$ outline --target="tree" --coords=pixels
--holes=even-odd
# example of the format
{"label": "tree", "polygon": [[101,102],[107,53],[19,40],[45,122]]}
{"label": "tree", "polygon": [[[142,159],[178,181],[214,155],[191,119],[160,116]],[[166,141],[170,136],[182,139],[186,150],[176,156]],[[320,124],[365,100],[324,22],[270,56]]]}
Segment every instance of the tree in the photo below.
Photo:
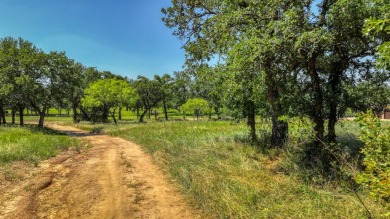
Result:
{"label": "tree", "polygon": [[366,20],[365,25],[363,30],[364,34],[377,38],[381,42],[377,49],[378,53],[377,62],[379,68],[390,70],[390,5],[388,0],[372,0],[371,7],[376,11],[375,15]]}
{"label": "tree", "polygon": [[[205,99],[209,102],[211,108],[213,108],[216,114],[218,119],[220,119],[220,110],[223,106],[223,102],[225,90],[226,90],[223,84],[226,77],[222,77],[225,66],[219,65],[219,66],[199,65],[194,71],[194,82],[192,86],[192,89],[195,96]],[[211,119],[211,114],[212,110],[209,110],[210,114],[209,115],[209,119]]]}
{"label": "tree", "polygon": [[70,66],[68,80],[67,88],[66,92],[67,92],[68,99],[70,103],[73,115],[73,122],[76,123],[79,121],[78,114],[78,108],[81,108],[81,100],[83,93],[84,90],[86,86],[83,82],[85,79],[85,75],[83,74],[84,68],[85,67],[81,64],[72,62]]}
{"label": "tree", "polygon": [[137,81],[135,81],[135,85],[136,91],[142,104],[144,110],[140,116],[139,121],[140,123],[144,121],[144,117],[148,111],[149,111],[154,107],[161,101],[164,99],[163,91],[162,88],[159,83],[155,80],[151,80],[147,78],[142,76],[138,76]]}
{"label": "tree", "polygon": [[117,121],[115,117],[117,109],[124,106],[131,100],[135,98],[135,91],[126,81],[117,79],[103,79],[95,82],[91,84],[86,88],[84,92],[85,96],[82,100],[83,105],[87,107],[96,108],[101,109],[101,121],[108,122],[108,117],[110,114],[116,125]]}
{"label": "tree", "polygon": [[[175,28],[174,34],[181,39],[186,41],[184,48],[186,49],[189,62],[203,62],[208,60],[214,55],[227,56],[231,65],[236,69],[240,69],[239,74],[244,77],[236,77],[242,81],[241,85],[246,86],[253,85],[250,81],[257,77],[261,77],[260,71],[265,71],[269,77],[266,78],[268,82],[262,85],[269,87],[271,91],[268,99],[273,103],[278,103],[275,99],[279,98],[279,90],[274,81],[277,77],[274,77],[275,72],[274,68],[279,69],[279,65],[271,65],[274,58],[268,54],[274,54],[272,44],[268,43],[267,51],[259,53],[259,49],[263,46],[253,46],[262,42],[267,42],[262,33],[267,33],[272,36],[274,31],[272,30],[267,31],[268,23],[273,20],[280,9],[279,5],[285,6],[275,0],[275,4],[269,4],[264,2],[244,1],[223,1],[223,3],[213,1],[203,2],[184,0],[180,1],[172,1],[173,5],[162,12],[167,16],[163,19],[168,27]],[[251,130],[251,138],[255,141],[255,104],[253,100],[257,94],[250,92],[245,95],[250,100],[241,105]],[[277,118],[281,116],[280,110],[276,110],[277,104],[271,104],[274,128],[273,129],[273,139],[276,144],[276,136],[283,141],[286,137],[287,129],[287,124]],[[254,87],[244,87],[249,91],[254,90]],[[247,60],[240,59],[241,55],[247,57]],[[283,45],[284,41],[279,41],[277,45]],[[245,46],[249,44],[252,46]],[[247,67],[249,63],[250,68]]]}
{"label": "tree", "polygon": [[210,110],[208,102],[204,99],[200,98],[191,98],[184,104],[180,107],[181,110],[184,116],[191,113],[192,114],[196,117],[197,121],[203,114],[203,113],[207,113],[209,109]]}
{"label": "tree", "polygon": [[[336,141],[335,127],[338,117],[346,109],[342,105],[347,92],[343,85],[350,83],[356,73],[362,71],[362,67],[366,65],[370,66],[376,41],[364,36],[361,31],[365,20],[375,13],[375,4],[369,1],[332,1],[328,0],[316,1],[269,1],[265,2],[248,0],[238,1],[201,1],[180,0],[172,2],[172,6],[162,11],[166,14],[163,19],[168,27],[174,28],[174,34],[184,41],[188,61],[201,63],[207,61],[214,55],[224,57],[228,68],[233,68],[244,89],[248,91],[246,98],[253,101],[240,106],[249,115],[248,122],[253,137],[252,109],[257,98],[266,100],[268,109],[272,117],[272,145],[284,145],[278,139],[286,139],[288,125],[283,119],[283,115],[296,115],[309,116],[314,124],[314,139],[308,152],[309,163],[314,166],[322,166],[328,170],[333,159],[324,142],[334,146]],[[264,91],[260,96],[255,90],[257,85],[266,88],[258,90]],[[260,80],[261,84],[253,85],[252,80]],[[328,119],[327,134],[324,126]],[[378,0],[382,5],[384,1]]]}
{"label": "tree", "polygon": [[14,39],[9,37],[1,39],[0,44],[0,82],[1,80],[0,87],[0,124],[6,124],[5,113],[5,107],[11,105],[11,97],[13,89],[15,85],[14,80],[15,72],[16,74],[14,64],[17,63],[17,41]]}
{"label": "tree", "polygon": [[178,71],[174,72],[173,80],[174,79],[172,90],[173,98],[172,102],[175,109],[179,109],[181,105],[183,105],[191,96],[191,87],[193,82],[190,75],[188,71],[188,69],[187,69],[183,71]]}
{"label": "tree", "polygon": [[173,79],[170,75],[166,74],[165,74],[162,76],[155,75],[154,80],[156,80],[161,88],[162,94],[162,99],[163,109],[165,117],[165,120],[168,120],[167,103],[171,98],[172,97],[172,93]]}
{"label": "tree", "polygon": [[[27,74],[28,70],[29,62],[31,62],[31,57],[38,51],[33,44],[21,38],[16,39],[11,37],[6,37],[1,40],[1,47],[0,51],[1,55],[1,68],[4,86],[10,88],[12,87],[7,96],[7,107],[12,109],[12,119],[14,124],[14,119],[15,111],[18,110],[20,119],[20,125],[24,125],[23,114],[24,110],[28,104],[26,93],[24,93],[22,87],[17,82],[23,75]],[[4,116],[3,120],[4,124],[6,122]],[[4,105],[4,99],[3,102]]]}

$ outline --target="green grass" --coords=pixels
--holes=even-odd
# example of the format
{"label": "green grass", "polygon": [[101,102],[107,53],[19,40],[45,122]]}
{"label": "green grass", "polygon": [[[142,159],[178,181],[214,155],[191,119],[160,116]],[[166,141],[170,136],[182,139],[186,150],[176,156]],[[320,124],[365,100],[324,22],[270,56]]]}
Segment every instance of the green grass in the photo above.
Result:
{"label": "green grass", "polygon": [[[141,145],[153,156],[157,163],[164,167],[183,190],[208,216],[222,218],[365,218],[366,214],[364,209],[351,191],[333,184],[315,185],[309,183],[293,172],[282,172],[280,165],[286,161],[285,153],[271,150],[264,154],[257,149],[246,144],[244,140],[247,133],[247,127],[243,124],[232,124],[228,122],[203,122],[150,122],[146,124],[129,123],[118,125],[98,125],[80,124],[79,127],[89,130],[102,131],[108,134],[121,137],[136,142]],[[308,132],[303,121],[294,121],[290,131],[291,140],[298,144],[308,137]],[[362,194],[363,200],[370,210],[374,217],[378,217],[386,211],[369,199],[367,195]],[[269,128],[268,124],[258,124],[259,133],[265,133]],[[350,128],[340,128],[345,131]]]}
{"label": "green grass", "polygon": [[18,127],[16,126],[0,126],[0,165],[13,162],[14,161],[19,161],[23,160],[32,162],[36,164],[41,160],[49,158],[54,156],[60,152],[71,147],[78,149],[80,147],[80,143],[75,139],[48,129],[40,129],[33,126]]}

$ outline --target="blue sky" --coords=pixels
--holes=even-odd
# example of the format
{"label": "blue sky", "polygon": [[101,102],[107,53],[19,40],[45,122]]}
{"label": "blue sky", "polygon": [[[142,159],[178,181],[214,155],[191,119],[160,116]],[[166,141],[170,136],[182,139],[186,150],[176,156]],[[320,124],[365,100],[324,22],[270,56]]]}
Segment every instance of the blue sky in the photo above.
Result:
{"label": "blue sky", "polygon": [[172,34],[172,30],[166,27],[161,20],[162,16],[161,9],[170,5],[170,0],[71,0],[0,0],[0,38],[8,36],[21,37],[33,43],[38,47],[47,52],[52,51],[65,51],[68,57],[82,63],[88,67],[97,67],[100,71],[107,70],[131,78],[135,78],[139,75],[151,77],[156,74],[161,75],[165,73],[171,74],[175,71],[180,70],[184,62],[184,51],[181,47],[182,43]]}

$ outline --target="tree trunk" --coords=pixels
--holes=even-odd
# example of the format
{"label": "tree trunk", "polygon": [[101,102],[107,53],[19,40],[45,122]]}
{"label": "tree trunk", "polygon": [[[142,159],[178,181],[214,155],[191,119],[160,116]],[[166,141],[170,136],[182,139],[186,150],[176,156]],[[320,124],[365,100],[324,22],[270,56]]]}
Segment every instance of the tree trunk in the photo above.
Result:
{"label": "tree trunk", "polygon": [[337,63],[333,63],[333,68],[330,76],[329,77],[330,90],[330,94],[328,98],[329,102],[329,111],[328,130],[328,134],[327,138],[329,143],[335,143],[337,142],[336,137],[337,139],[335,128],[338,118],[337,119],[338,110],[337,110],[341,92],[340,88],[341,78],[343,71],[341,64],[336,62]]}
{"label": "tree trunk", "polygon": [[5,115],[5,111],[3,107],[0,107],[0,114],[3,121],[2,120],[2,124],[7,124]]}
{"label": "tree trunk", "polygon": [[248,101],[246,104],[246,106],[247,124],[250,128],[250,131],[249,136],[252,143],[253,143],[257,142],[256,127],[256,121],[255,116],[256,118],[255,111],[255,103],[252,101]]}
{"label": "tree trunk", "polygon": [[157,110],[156,109],[154,110],[155,120],[158,120]]}
{"label": "tree trunk", "polygon": [[306,150],[306,156],[305,160],[306,164],[312,167],[320,169],[324,173],[330,173],[331,169],[331,162],[329,150],[324,144],[324,120],[323,105],[324,99],[323,92],[321,86],[321,80],[318,74],[316,67],[316,58],[310,57],[307,64],[307,68],[311,79],[312,89],[312,94],[313,102],[311,114],[310,116],[315,125],[314,130],[315,134],[315,138],[313,142]]}
{"label": "tree trunk", "polygon": [[145,109],[142,114],[141,114],[139,118],[139,122],[142,123],[144,122],[144,116],[147,114],[148,110],[149,109]]}
{"label": "tree trunk", "polygon": [[284,147],[288,137],[288,124],[286,121],[282,121],[278,120],[278,117],[274,116],[272,116],[272,128],[271,145],[277,147]]}
{"label": "tree trunk", "polygon": [[151,117],[151,107],[148,111],[148,119],[152,118]]}
{"label": "tree trunk", "polygon": [[137,106],[136,111],[137,119],[141,118],[140,117],[139,108]]}
{"label": "tree trunk", "polygon": [[73,103],[72,104],[73,118],[73,123],[78,123],[79,122],[78,117],[77,108],[77,104]]}
{"label": "tree trunk", "polygon": [[118,112],[118,119],[121,120],[122,120],[122,107],[119,107]]}
{"label": "tree trunk", "polygon": [[108,123],[109,109],[109,107],[105,106],[103,106],[102,118],[101,118],[103,123]]}
{"label": "tree trunk", "polygon": [[19,115],[20,125],[23,126],[24,124],[24,109],[26,109],[22,106],[19,106]]}
{"label": "tree trunk", "polygon": [[16,124],[15,123],[16,110],[12,109],[11,113],[12,121],[12,125]]}
{"label": "tree trunk", "polygon": [[168,121],[168,115],[166,103],[167,102],[163,101],[163,107],[165,116],[165,120]]}
{"label": "tree trunk", "polygon": [[92,120],[91,119],[90,115],[88,115],[88,114],[80,104],[79,108],[82,114],[82,117],[88,121]]}
{"label": "tree trunk", "polygon": [[308,62],[308,68],[311,79],[313,96],[314,100],[313,101],[313,110],[311,114],[312,119],[315,125],[314,129],[315,133],[315,138],[314,145],[312,145],[318,149],[316,150],[321,150],[321,145],[324,139],[324,126],[323,105],[323,92],[321,88],[321,82],[316,67],[316,58],[311,58]]}
{"label": "tree trunk", "polygon": [[268,101],[270,105],[270,109],[272,124],[272,126],[271,145],[275,147],[284,147],[287,139],[288,137],[288,123],[285,121],[280,121],[279,118],[281,115],[282,107],[280,103],[279,102],[280,94],[279,96],[279,91],[277,86],[274,82],[273,79],[269,78],[268,91]]}
{"label": "tree trunk", "polygon": [[0,108],[0,126],[2,124],[2,120],[3,116],[1,115],[3,115],[3,111],[1,105]]}
{"label": "tree trunk", "polygon": [[117,124],[117,121],[115,117],[115,111],[117,110],[115,110],[111,113],[111,117],[113,118],[115,124]]}
{"label": "tree trunk", "polygon": [[42,112],[39,112],[39,122],[38,127],[43,128],[44,127],[44,123],[45,111],[47,110],[42,110]]}
{"label": "tree trunk", "polygon": [[47,111],[46,115],[49,116],[49,114],[50,108],[49,108],[45,111]]}

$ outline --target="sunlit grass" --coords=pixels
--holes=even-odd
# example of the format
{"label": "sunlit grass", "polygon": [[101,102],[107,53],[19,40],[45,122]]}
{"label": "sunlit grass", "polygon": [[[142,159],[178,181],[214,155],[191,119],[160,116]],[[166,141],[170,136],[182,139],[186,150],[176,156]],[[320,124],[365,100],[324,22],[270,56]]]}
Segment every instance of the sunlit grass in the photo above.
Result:
{"label": "sunlit grass", "polygon": [[22,160],[34,162],[36,165],[40,160],[52,157],[64,150],[72,147],[77,148],[81,145],[77,140],[67,136],[48,129],[40,129],[33,126],[18,127],[14,126],[0,126],[0,164],[10,163],[14,161],[18,161]]}
{"label": "sunlit grass", "polygon": [[[280,172],[279,164],[286,162],[285,152],[272,152],[262,153],[255,147],[250,146],[243,141],[247,135],[247,128],[243,123],[235,124],[228,122],[210,122],[206,121],[198,122],[191,121],[189,122],[150,122],[146,124],[141,124],[128,122],[120,125],[102,125],[80,124],[79,127],[125,138],[140,144],[153,156],[155,160],[167,170],[175,181],[180,184],[186,194],[209,216],[223,218],[363,218],[367,216],[364,209],[352,192],[347,189],[333,184],[313,185],[302,179],[300,175],[293,173]],[[298,143],[309,135],[306,121],[293,120],[290,129],[290,135]],[[375,217],[379,217],[385,211],[363,194],[363,199]],[[269,124],[258,123],[259,134],[269,131]],[[342,130],[349,130],[345,126]]]}

